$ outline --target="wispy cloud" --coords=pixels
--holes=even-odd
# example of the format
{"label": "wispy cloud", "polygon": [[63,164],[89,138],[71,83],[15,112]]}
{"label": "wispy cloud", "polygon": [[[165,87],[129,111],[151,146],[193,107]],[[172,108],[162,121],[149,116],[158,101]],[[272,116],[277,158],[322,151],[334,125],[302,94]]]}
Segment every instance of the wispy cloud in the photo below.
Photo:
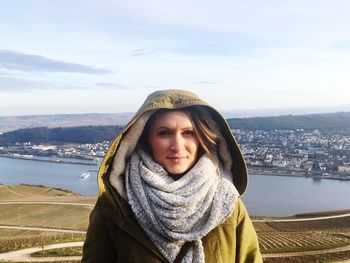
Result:
{"label": "wispy cloud", "polygon": [[217,85],[218,83],[217,82],[209,81],[195,81],[194,83],[202,85]]}
{"label": "wispy cloud", "polygon": [[155,53],[157,49],[155,48],[151,48],[153,49],[139,49],[135,50],[132,52],[132,56],[139,56],[150,55]]}
{"label": "wispy cloud", "polygon": [[12,50],[2,49],[0,51],[0,68],[11,70],[16,70],[32,72],[54,72],[77,73],[89,73],[100,74],[111,73],[111,71],[105,69],[93,67],[75,63],[61,61],[52,59],[37,55],[31,55],[18,52]]}
{"label": "wispy cloud", "polygon": [[111,89],[123,90],[127,90],[130,89],[127,85],[118,84],[114,83],[110,83],[101,82],[97,83],[94,84],[100,87]]}
{"label": "wispy cloud", "polygon": [[53,84],[48,82],[38,81],[29,80],[21,78],[11,77],[0,77],[0,92],[22,92],[34,90],[64,90],[83,89],[87,89],[85,88],[80,86]]}

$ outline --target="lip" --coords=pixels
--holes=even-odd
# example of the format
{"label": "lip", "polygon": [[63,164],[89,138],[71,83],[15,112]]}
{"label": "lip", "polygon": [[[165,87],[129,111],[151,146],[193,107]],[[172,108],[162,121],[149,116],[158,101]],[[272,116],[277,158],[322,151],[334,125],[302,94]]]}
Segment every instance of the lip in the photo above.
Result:
{"label": "lip", "polygon": [[181,156],[178,156],[174,157],[167,157],[167,159],[173,162],[179,162],[187,158],[188,157]]}

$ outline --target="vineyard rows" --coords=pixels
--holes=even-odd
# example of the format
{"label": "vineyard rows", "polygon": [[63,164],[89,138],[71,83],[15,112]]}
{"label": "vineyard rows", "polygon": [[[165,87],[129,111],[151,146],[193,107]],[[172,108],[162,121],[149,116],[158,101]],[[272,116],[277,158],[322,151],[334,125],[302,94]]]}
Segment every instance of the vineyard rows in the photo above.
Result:
{"label": "vineyard rows", "polygon": [[326,249],[331,248],[335,248],[345,246],[350,244],[350,235],[322,232],[306,232],[302,233],[288,232],[278,232],[274,233],[272,232],[266,233],[259,233],[259,238],[260,248],[263,253],[276,253],[283,252],[304,251]]}
{"label": "vineyard rows", "polygon": [[37,246],[43,246],[49,244],[65,242],[83,241],[86,235],[78,234],[69,234],[50,232],[42,232],[22,231],[18,231],[2,230],[0,233],[0,253],[12,251],[25,248]]}

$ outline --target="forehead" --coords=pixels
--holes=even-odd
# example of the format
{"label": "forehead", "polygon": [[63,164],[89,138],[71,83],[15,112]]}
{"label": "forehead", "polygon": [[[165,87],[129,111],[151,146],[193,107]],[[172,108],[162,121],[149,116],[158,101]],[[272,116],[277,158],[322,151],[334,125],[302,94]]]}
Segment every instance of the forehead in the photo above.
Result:
{"label": "forehead", "polygon": [[190,118],[185,112],[176,110],[171,110],[173,111],[168,111],[157,114],[151,125],[151,128],[163,127],[192,127],[192,123]]}

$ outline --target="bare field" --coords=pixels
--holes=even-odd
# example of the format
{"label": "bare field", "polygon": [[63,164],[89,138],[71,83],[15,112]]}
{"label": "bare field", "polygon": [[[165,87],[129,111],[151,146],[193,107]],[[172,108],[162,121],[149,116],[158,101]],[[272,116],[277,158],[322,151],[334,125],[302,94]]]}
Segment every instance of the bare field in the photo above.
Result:
{"label": "bare field", "polygon": [[2,211],[0,215],[0,225],[17,226],[44,227],[42,228],[54,228],[78,230],[87,230],[89,215],[91,211],[91,207],[67,205],[55,204],[37,204],[29,203],[27,204],[0,204],[0,210]]}
{"label": "bare field", "polygon": [[95,204],[97,197],[91,196],[85,196],[79,195],[69,191],[63,189],[47,187],[43,186],[31,185],[15,185],[9,186],[0,184],[0,202],[19,201],[46,201],[69,202],[92,204]]}

